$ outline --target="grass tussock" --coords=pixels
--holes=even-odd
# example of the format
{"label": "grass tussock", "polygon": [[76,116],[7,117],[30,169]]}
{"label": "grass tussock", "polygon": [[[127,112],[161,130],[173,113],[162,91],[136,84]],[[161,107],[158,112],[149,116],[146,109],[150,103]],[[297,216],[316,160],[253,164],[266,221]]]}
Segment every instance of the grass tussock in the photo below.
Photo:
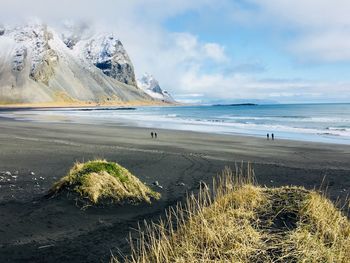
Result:
{"label": "grass tussock", "polygon": [[255,262],[332,262],[343,263],[350,262],[350,222],[328,199],[314,191],[310,191],[300,187],[286,187],[274,188],[260,187],[255,184],[252,168],[248,167],[245,171],[238,169],[234,172],[229,169],[225,169],[220,177],[214,180],[212,190],[205,186],[201,188],[198,196],[190,195],[185,205],[179,205],[168,212],[165,220],[140,227],[139,238],[134,242],[130,239],[132,254],[123,258],[123,262],[135,263],[206,262],[234,262],[240,263]]}
{"label": "grass tussock", "polygon": [[57,181],[50,190],[50,195],[55,195],[60,192],[65,190],[76,193],[83,198],[94,204],[96,204],[103,200],[115,202],[129,201],[130,202],[142,202],[144,201],[150,203],[152,199],[160,199],[160,194],[152,190],[144,184],[136,177],[129,172],[128,170],[116,163],[103,160],[96,160],[83,163],[76,163],[71,169],[66,176]]}

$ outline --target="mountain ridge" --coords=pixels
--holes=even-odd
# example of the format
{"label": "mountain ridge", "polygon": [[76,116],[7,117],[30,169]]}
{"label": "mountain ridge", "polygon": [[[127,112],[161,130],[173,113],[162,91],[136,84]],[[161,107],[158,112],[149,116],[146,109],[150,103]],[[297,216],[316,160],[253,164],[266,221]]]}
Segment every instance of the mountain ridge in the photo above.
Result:
{"label": "mountain ridge", "polygon": [[153,97],[137,86],[133,65],[120,40],[112,34],[100,34],[100,36],[93,36],[88,39],[64,39],[56,30],[41,23],[9,27],[0,26],[0,105],[19,105],[23,104],[30,105],[109,105],[140,104],[145,105],[162,104],[163,101]]}

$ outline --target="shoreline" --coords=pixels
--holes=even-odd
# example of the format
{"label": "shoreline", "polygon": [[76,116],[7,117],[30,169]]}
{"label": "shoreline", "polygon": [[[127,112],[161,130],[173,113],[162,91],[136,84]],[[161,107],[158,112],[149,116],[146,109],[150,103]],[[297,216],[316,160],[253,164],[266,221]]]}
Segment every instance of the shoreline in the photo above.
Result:
{"label": "shoreline", "polygon": [[[40,115],[39,114],[28,117],[30,115],[8,116],[0,116],[2,117],[18,121],[23,121],[43,123],[71,123],[93,125],[108,125],[117,127],[119,126],[133,128],[137,128],[154,129],[154,127],[150,124],[145,125],[145,122],[141,123],[137,120],[122,118],[111,119],[107,117],[97,117],[61,115]],[[125,111],[133,110],[137,110],[137,107],[146,107],[148,106],[153,107],[157,105],[137,106],[116,106],[106,105],[104,106],[100,106],[80,107],[81,106],[73,107],[49,107],[27,108],[10,108],[0,107],[0,111],[5,113],[25,111],[29,112],[45,111],[47,110],[52,112],[66,110],[81,111],[85,112],[86,111],[113,110],[118,111],[127,110]],[[350,140],[342,138],[338,139],[336,136],[332,138],[319,136],[308,137],[307,134],[293,134],[294,137],[279,136],[279,134],[275,132],[275,140],[282,141],[329,144],[337,146],[338,145],[350,145]],[[230,136],[239,136],[253,138],[266,139],[266,134],[260,134],[238,132],[210,131],[186,129],[182,128],[182,124],[180,122],[180,126],[176,127],[170,123],[170,127],[161,127],[156,129],[172,131],[179,131],[192,132]],[[180,106],[182,105],[162,105],[159,107],[167,107]],[[196,128],[196,124],[192,127]],[[271,138],[269,140],[273,141]]]}
{"label": "shoreline", "polygon": [[[233,138],[233,142],[238,139],[245,140],[253,139],[274,143],[275,142],[284,142],[289,145],[290,144],[302,145],[305,144],[308,146],[317,145],[322,145],[330,147],[339,146],[350,147],[350,144],[335,143],[319,141],[313,141],[292,139],[280,138],[271,139],[267,140],[265,136],[252,135],[248,134],[240,133],[230,133],[208,132],[204,131],[184,130],[179,129],[159,128],[139,126],[126,121],[115,122],[111,123],[104,120],[100,120],[96,122],[89,119],[86,119],[92,122],[66,121],[62,121],[61,119],[51,120],[23,119],[16,119],[15,117],[7,116],[0,116],[0,125],[2,120],[13,122],[32,124],[35,126],[35,124],[44,124],[67,125],[88,126],[95,125],[99,125],[108,127],[113,128],[131,130],[135,129],[138,130],[148,130],[146,131],[158,130],[169,133],[186,133],[191,134],[195,136],[211,136],[224,137],[228,139]],[[42,108],[38,108],[39,110]],[[118,108],[115,110],[119,110]],[[27,108],[23,109],[26,110]],[[0,111],[1,114],[1,108]]]}
{"label": "shoreline", "polygon": [[[26,121],[0,118],[1,131],[0,136],[0,172],[9,171],[12,175],[0,174],[0,262],[92,262],[109,261],[111,252],[117,255],[118,251],[129,253],[129,247],[126,241],[130,230],[137,228],[137,223],[144,220],[157,220],[165,214],[165,209],[184,199],[188,193],[197,192],[199,183],[203,181],[210,184],[214,176],[227,166],[234,167],[243,161],[252,163],[258,184],[273,187],[288,185],[297,185],[312,189],[319,189],[323,182],[328,194],[334,202],[339,196],[342,201],[350,192],[350,146],[277,140],[273,141],[255,137],[210,134],[186,131],[158,130],[158,139],[152,139],[150,133],[153,129],[100,124],[95,125],[72,123],[53,123]],[[44,197],[53,183],[66,174],[75,161],[88,161],[96,158],[102,158],[120,163],[145,183],[162,194],[161,200],[150,205],[132,206],[100,207],[81,210],[63,196],[53,199],[48,199]],[[158,181],[163,188],[155,188],[154,181]]]}
{"label": "shoreline", "polygon": [[[187,144],[187,139],[190,138],[200,142],[204,146],[207,139],[211,139],[206,143],[210,144],[220,142],[221,146],[226,147],[221,149],[223,151],[227,148],[238,146],[243,147],[239,152],[246,150],[252,156],[256,156],[256,153],[251,153],[249,149],[244,148],[244,144],[252,148],[259,147],[274,147],[281,148],[281,147],[306,149],[323,150],[331,150],[344,153],[350,157],[350,145],[346,144],[338,144],[325,142],[305,141],[301,140],[283,139],[268,140],[264,137],[255,136],[246,134],[228,134],[186,130],[181,130],[162,128],[153,128],[134,125],[125,122],[117,123],[110,123],[103,121],[94,124],[83,122],[49,121],[26,120],[16,119],[9,117],[4,117],[0,116],[0,124],[6,123],[6,126],[23,127],[36,130],[36,129],[59,130],[66,129],[75,133],[82,130],[94,133],[99,130],[110,133],[114,131],[118,134],[123,135],[115,141],[123,144],[122,148],[129,148],[127,144],[133,145],[136,143],[132,139],[137,139],[137,142],[149,142],[151,131],[158,131],[158,136],[168,135],[160,140],[163,142],[160,146],[171,146],[178,145],[178,138],[185,139],[186,143],[181,141],[182,150],[188,149],[191,153],[191,145]],[[134,135],[141,135],[140,139],[133,136],[131,140],[124,141],[123,136],[127,136],[130,131]],[[107,138],[117,139],[112,135],[103,139],[109,140]],[[24,140],[32,140],[29,138],[20,137]],[[229,160],[226,157],[221,160]],[[350,169],[350,162],[347,167]],[[224,144],[229,142],[231,145]],[[37,140],[40,141],[39,137]]]}

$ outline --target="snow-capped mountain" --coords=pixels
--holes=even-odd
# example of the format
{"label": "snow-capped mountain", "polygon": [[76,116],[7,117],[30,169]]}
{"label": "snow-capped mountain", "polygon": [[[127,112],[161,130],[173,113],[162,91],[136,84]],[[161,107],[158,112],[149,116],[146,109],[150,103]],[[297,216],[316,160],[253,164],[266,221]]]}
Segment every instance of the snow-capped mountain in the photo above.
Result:
{"label": "snow-capped mountain", "polygon": [[145,73],[141,78],[137,80],[137,85],[147,93],[147,94],[156,99],[161,100],[165,102],[175,102],[175,101],[172,97],[166,90],[162,90],[159,85],[158,81],[151,75],[147,73]]}
{"label": "snow-capped mountain", "polygon": [[104,74],[126,84],[136,86],[136,80],[133,65],[129,57],[120,40],[112,33],[100,33],[94,34],[86,24],[82,23],[70,23],[66,22],[62,34],[62,39],[66,46],[72,50],[79,57],[93,64],[98,68],[102,70]]}
{"label": "snow-capped mountain", "polygon": [[132,63],[121,42],[121,41],[112,34],[102,35],[84,41],[80,41],[74,48],[81,50],[83,57],[92,63],[98,68],[102,70],[104,74],[108,76],[130,85],[136,85],[134,70]]}
{"label": "snow-capped mountain", "polygon": [[0,26],[0,104],[24,103],[85,102],[98,103],[129,102],[154,103],[155,99],[150,96],[136,85],[134,69],[131,61],[120,40],[112,34],[104,34],[81,36],[76,34],[58,33],[53,29],[41,23],[32,23],[32,24],[13,27]]}

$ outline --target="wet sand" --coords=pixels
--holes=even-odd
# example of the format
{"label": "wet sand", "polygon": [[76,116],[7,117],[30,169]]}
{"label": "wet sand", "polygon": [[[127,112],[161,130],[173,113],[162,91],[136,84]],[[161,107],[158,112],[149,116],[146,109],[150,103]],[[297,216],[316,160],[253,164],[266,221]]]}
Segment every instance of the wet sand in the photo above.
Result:
{"label": "wet sand", "polygon": [[[270,141],[259,138],[178,131],[158,130],[158,139],[150,139],[150,129],[115,126],[107,124],[92,125],[67,123],[38,123],[0,118],[0,262],[107,262],[110,258],[111,253],[116,254],[120,251],[128,253],[127,239],[129,231],[137,227],[137,221],[156,219],[163,215],[165,208],[183,199],[187,192],[196,191],[200,180],[209,181],[226,166],[234,166],[236,162],[249,161],[253,163],[258,183],[269,186],[300,185],[310,188],[319,187],[324,177],[329,196],[334,200],[338,197],[343,198],[350,193],[350,146],[280,140]],[[151,205],[89,208],[85,210],[78,209],[72,200],[67,200],[64,196],[54,199],[48,199],[44,197],[52,183],[65,174],[76,160],[81,161],[95,158],[105,158],[111,161],[117,161],[149,185],[157,180],[164,189],[154,188],[162,193],[162,200]],[[6,170],[12,175],[5,175]]]}

